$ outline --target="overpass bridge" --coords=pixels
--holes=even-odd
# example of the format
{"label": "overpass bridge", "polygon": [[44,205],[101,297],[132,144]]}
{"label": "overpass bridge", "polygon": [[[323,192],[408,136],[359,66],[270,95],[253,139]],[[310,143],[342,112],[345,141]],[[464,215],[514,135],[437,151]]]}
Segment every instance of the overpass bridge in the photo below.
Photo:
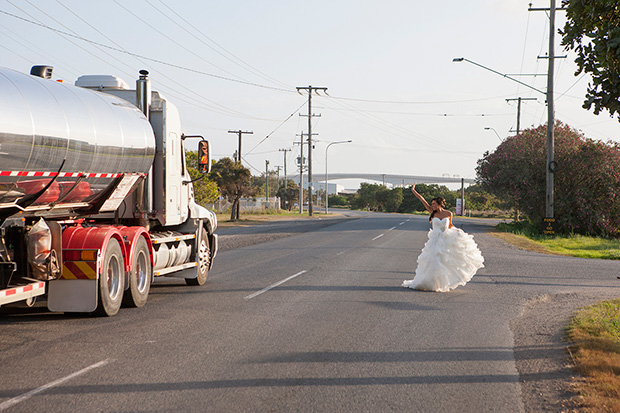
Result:
{"label": "overpass bridge", "polygon": [[[460,183],[474,184],[476,180],[471,178],[449,177],[444,176],[440,177],[412,175],[384,174],[366,173],[328,173],[328,178],[329,182],[346,179],[353,179],[365,181],[368,180],[386,184],[390,184],[395,187],[412,185],[414,183],[435,184]],[[313,182],[325,182],[325,174],[313,173]],[[299,174],[286,177],[299,183]],[[304,186],[307,186],[307,174],[304,174]]]}

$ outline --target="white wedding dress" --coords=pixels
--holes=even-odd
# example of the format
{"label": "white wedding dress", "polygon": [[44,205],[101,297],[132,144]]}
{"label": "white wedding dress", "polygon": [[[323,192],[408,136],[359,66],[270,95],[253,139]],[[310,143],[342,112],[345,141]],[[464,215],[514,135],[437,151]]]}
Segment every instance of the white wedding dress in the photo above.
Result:
{"label": "white wedding dress", "polygon": [[402,283],[403,287],[421,290],[445,292],[466,284],[483,265],[484,259],[472,236],[455,227],[449,228],[449,218],[440,219],[435,217],[432,221],[432,228],[428,234],[428,239],[417,260],[418,265],[413,280],[407,280]]}

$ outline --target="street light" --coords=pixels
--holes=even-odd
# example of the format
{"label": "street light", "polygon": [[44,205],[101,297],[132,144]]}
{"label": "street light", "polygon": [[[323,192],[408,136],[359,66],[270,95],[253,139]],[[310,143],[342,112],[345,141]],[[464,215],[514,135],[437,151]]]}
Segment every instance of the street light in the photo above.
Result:
{"label": "street light", "polygon": [[511,80],[520,84],[536,91],[546,96],[546,92],[544,92],[532,86],[511,77],[505,74],[503,74],[497,71],[465,58],[461,57],[462,58],[455,58],[454,57],[453,62],[460,62],[465,61],[492,72],[506,78]]}
{"label": "street light", "polygon": [[490,130],[494,131],[498,138],[499,139],[503,142],[503,140],[495,129],[491,127],[485,127],[484,130]]}
{"label": "street light", "polygon": [[454,58],[452,62],[459,62],[466,61],[480,67],[502,76],[543,94],[546,96],[547,110],[547,152],[546,185],[546,196],[545,217],[550,219],[550,222],[555,222],[554,215],[554,176],[557,165],[554,159],[554,124],[555,124],[553,84],[554,72],[554,61],[555,57],[554,52],[555,16],[555,0],[551,0],[550,16],[549,53],[548,52],[549,66],[547,77],[547,93],[544,92],[518,80],[472,61],[464,58]]}
{"label": "street light", "polygon": [[327,216],[328,212],[328,195],[329,197],[328,190],[328,170],[327,155],[329,147],[334,144],[350,143],[353,141],[351,140],[345,140],[341,141],[337,141],[329,143],[326,148],[325,153],[325,213]]}

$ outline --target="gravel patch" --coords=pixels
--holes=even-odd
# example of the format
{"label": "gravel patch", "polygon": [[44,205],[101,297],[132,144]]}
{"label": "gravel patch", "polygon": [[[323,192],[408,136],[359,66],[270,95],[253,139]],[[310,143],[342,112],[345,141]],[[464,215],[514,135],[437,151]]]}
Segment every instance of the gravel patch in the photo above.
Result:
{"label": "gravel patch", "polygon": [[334,216],[336,217],[308,219],[288,219],[252,224],[229,227],[219,228],[216,231],[219,237],[219,251],[223,251],[252,245],[315,230],[344,222],[355,218],[344,216]]}
{"label": "gravel patch", "polygon": [[557,412],[572,411],[575,407],[568,401],[576,394],[571,391],[572,383],[580,376],[574,369],[574,364],[568,351],[569,344],[565,337],[565,329],[574,313],[580,308],[608,299],[616,298],[615,295],[599,291],[595,293],[560,293],[552,295],[545,295],[529,301],[524,307],[521,316],[511,321],[515,344],[514,351],[517,368],[519,372],[523,399],[526,412],[535,412],[550,411]]}

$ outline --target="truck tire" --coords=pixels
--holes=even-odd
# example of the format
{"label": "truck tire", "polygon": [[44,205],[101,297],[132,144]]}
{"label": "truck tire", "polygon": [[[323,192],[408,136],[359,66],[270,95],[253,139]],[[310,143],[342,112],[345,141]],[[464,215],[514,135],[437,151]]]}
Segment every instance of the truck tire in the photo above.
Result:
{"label": "truck tire", "polygon": [[124,288],[124,264],[122,250],[117,239],[111,237],[104,252],[102,271],[99,277],[98,284],[98,304],[94,314],[105,316],[112,316],[116,314],[120,308],[122,300]]}
{"label": "truck tire", "polygon": [[198,265],[196,278],[186,278],[185,280],[187,285],[196,286],[204,285],[207,280],[211,257],[211,252],[209,243],[208,234],[206,230],[202,228],[200,243],[196,251]]}
{"label": "truck tire", "polygon": [[144,237],[140,236],[133,246],[134,250],[132,256],[132,269],[129,275],[129,288],[124,292],[123,301],[123,306],[128,307],[141,307],[146,304],[150,288],[152,277],[152,267],[148,245]]}

